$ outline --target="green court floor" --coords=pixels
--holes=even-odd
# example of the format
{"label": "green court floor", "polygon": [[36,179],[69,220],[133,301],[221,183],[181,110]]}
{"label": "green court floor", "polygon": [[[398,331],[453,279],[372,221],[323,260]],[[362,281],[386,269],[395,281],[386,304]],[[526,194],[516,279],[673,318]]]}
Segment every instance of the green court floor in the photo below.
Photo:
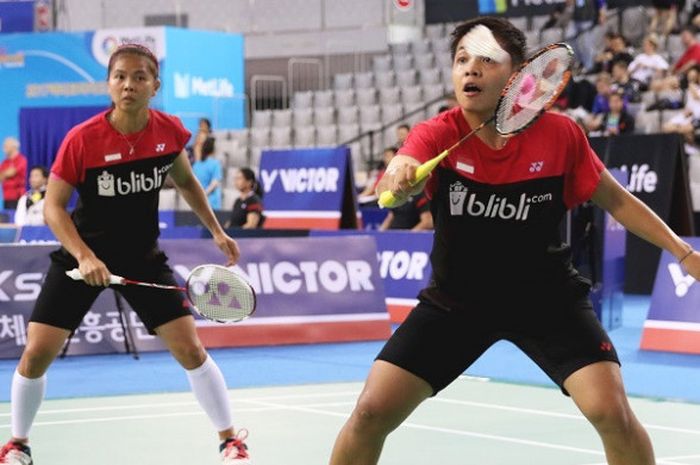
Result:
{"label": "green court floor", "polygon": [[[592,465],[605,463],[598,437],[570,400],[555,389],[499,383],[486,380],[462,377],[436,398],[426,402],[388,439],[380,465],[438,465],[508,465],[530,463],[541,465]],[[32,432],[35,465],[201,465],[218,463],[216,438],[190,393],[50,400],[43,404]],[[254,465],[326,465],[336,435],[352,408],[362,385],[358,383],[239,389],[230,391],[236,426],[250,429],[249,446]],[[632,398],[633,408],[651,435],[660,465],[700,465],[700,405]],[[9,435],[9,403],[0,405],[0,428],[5,436]]]}

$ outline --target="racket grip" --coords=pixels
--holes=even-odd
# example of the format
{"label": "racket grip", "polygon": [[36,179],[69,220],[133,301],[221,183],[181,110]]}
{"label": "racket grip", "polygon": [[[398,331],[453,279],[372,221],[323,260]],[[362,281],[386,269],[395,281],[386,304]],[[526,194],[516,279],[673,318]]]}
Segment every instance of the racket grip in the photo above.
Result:
{"label": "racket grip", "polygon": [[[416,169],[415,179],[410,184],[411,186],[415,186],[427,178],[430,174],[449,153],[449,150],[445,150],[438,156],[419,165]],[[391,191],[383,191],[378,200],[378,205],[382,208],[393,208],[398,201]]]}
{"label": "racket grip", "polygon": [[[83,280],[83,277],[78,268],[73,269],[65,272],[67,276],[74,280]],[[124,285],[124,278],[120,276],[114,275],[110,275],[110,284],[117,285]]]}

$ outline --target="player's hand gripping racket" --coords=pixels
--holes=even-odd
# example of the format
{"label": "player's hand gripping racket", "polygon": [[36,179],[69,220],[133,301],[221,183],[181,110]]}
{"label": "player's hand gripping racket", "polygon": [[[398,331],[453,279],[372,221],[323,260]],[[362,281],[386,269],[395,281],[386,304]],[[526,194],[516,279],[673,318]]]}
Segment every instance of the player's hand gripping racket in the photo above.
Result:
{"label": "player's hand gripping racket", "polygon": [[[253,314],[256,308],[256,294],[251,285],[234,272],[222,266],[210,264],[196,266],[189,274],[184,287],[151,283],[133,280],[114,275],[110,276],[110,284],[119,285],[135,285],[167,290],[178,290],[184,292],[196,312],[205,318],[214,321],[224,323],[234,322],[242,320]],[[69,277],[75,280],[83,280],[80,270],[76,268],[65,272]]]}
{"label": "player's hand gripping racket", "polygon": [[[571,76],[570,70],[574,55],[572,48],[565,43],[556,43],[541,49],[525,62],[519,68],[512,76],[504,88],[493,116],[479,125],[442,153],[417,167],[415,179],[410,185],[417,185],[425,179],[451,151],[488,124],[494,121],[497,132],[504,136],[514,135],[523,131],[536,121],[541,114],[552,106],[566,86]],[[377,203],[382,207],[393,207],[398,200],[391,191],[383,191]]]}

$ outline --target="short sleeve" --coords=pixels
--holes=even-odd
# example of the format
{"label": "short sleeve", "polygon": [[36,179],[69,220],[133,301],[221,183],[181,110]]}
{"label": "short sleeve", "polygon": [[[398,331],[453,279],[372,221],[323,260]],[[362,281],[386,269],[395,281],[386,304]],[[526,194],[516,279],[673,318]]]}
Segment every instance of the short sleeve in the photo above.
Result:
{"label": "short sleeve", "polygon": [[75,134],[74,130],[71,130],[66,136],[62,142],[55,160],[51,169],[51,175],[55,176],[75,187],[84,180],[84,156],[82,148],[82,144],[79,143],[79,139]]}
{"label": "short sleeve", "polygon": [[223,177],[223,173],[222,166],[221,162],[217,159],[213,157],[212,158],[212,179],[221,182]]}
{"label": "short sleeve", "polygon": [[170,117],[175,127],[175,138],[177,142],[178,146],[178,152],[184,150],[191,137],[191,133],[184,127],[181,121],[178,117],[170,115]]}
{"label": "short sleeve", "polygon": [[601,173],[605,170],[605,166],[591,147],[581,129],[572,121],[567,121],[568,153],[569,158],[564,181],[564,202],[567,208],[572,208],[590,199],[595,191],[601,178]]}
{"label": "short sleeve", "polygon": [[427,122],[423,122],[411,129],[403,145],[398,151],[398,155],[403,155],[410,156],[421,163],[423,163],[434,157],[439,153],[436,148],[435,140],[432,135],[431,125]]}
{"label": "short sleeve", "polygon": [[246,203],[246,212],[258,212],[258,213],[262,212],[263,208],[263,206],[260,198],[256,195],[251,196]]}

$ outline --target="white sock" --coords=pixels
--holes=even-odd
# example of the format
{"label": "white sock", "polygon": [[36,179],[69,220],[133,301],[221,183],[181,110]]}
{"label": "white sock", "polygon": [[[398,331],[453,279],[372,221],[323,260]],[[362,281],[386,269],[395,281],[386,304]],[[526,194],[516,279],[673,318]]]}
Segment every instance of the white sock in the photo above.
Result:
{"label": "white sock", "polygon": [[43,400],[46,386],[46,375],[33,379],[24,377],[15,370],[12,381],[11,392],[11,417],[12,429],[11,433],[14,438],[23,439],[28,438],[29,432],[37,412]]}
{"label": "white sock", "polygon": [[231,412],[227,389],[223,375],[221,371],[217,365],[208,354],[205,362],[199,367],[192,370],[186,370],[192,390],[197,400],[210,419],[217,431],[223,431],[232,427]]}

